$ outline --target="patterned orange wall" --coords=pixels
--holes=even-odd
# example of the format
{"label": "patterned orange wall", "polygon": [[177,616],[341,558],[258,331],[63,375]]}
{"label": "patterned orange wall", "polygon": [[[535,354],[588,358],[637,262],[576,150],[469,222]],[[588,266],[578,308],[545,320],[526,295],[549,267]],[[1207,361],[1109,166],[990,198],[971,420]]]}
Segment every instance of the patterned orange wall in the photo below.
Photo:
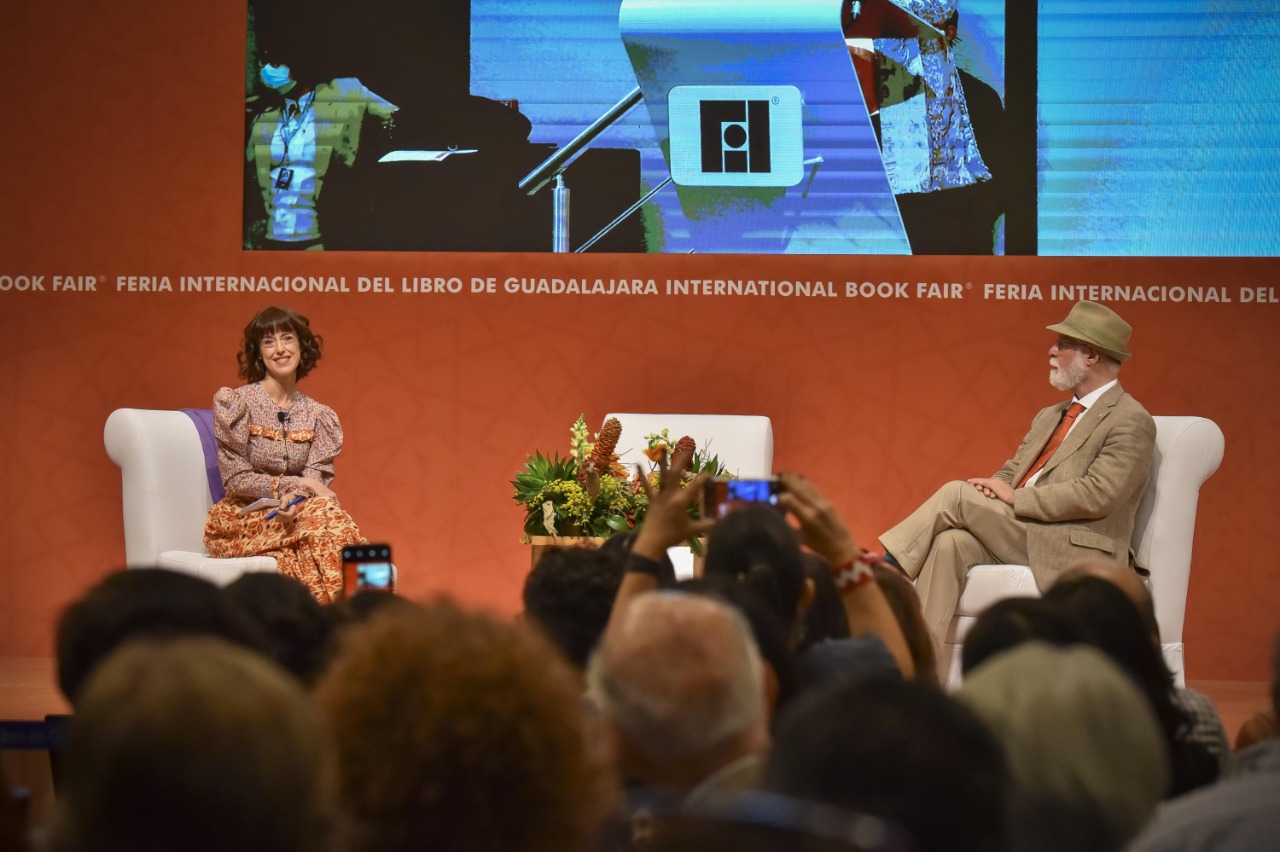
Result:
{"label": "patterned orange wall", "polygon": [[[236,383],[234,353],[244,321],[263,305],[281,301],[308,313],[328,343],[324,362],[302,387],[339,411],[348,437],[335,486],[369,537],[393,542],[405,592],[418,598],[441,590],[503,612],[515,612],[527,558],[508,483],[531,449],[562,449],[579,411],[595,422],[608,410],[758,413],[774,419],[777,469],[802,471],[827,489],[868,544],[946,479],[991,473],[1011,453],[1035,410],[1059,397],[1046,383],[1047,324],[1063,317],[1075,295],[1055,300],[1051,285],[1198,286],[1231,302],[1110,301],[1137,329],[1122,381],[1154,414],[1204,414],[1226,432],[1226,461],[1202,491],[1185,640],[1192,678],[1264,679],[1269,635],[1280,625],[1277,420],[1275,337],[1280,307],[1274,260],[1089,259],[334,254],[293,256],[240,251],[242,104],[232,80],[244,64],[244,4],[217,0],[132,3],[127,17],[114,4],[22,1],[0,30],[0,64],[9,119],[0,141],[0,459],[0,656],[48,655],[56,613],[123,558],[119,475],[102,448],[102,423],[116,407],[173,408],[206,405],[217,386]],[[330,276],[344,279],[352,292],[305,295],[178,291],[181,276]],[[667,279],[831,281],[833,297],[663,296]],[[558,295],[503,292],[507,278],[653,279],[659,295]],[[402,278],[460,277],[460,294],[401,293]],[[846,282],[904,283],[905,297],[846,297]],[[167,277],[174,292],[131,291],[130,277]],[[55,276],[92,277],[93,291],[54,290]],[[924,283],[958,284],[959,298],[929,298]],[[386,278],[394,292],[357,292],[360,278]],[[471,293],[471,280],[493,277],[496,293]],[[39,275],[44,291],[18,290]]]}

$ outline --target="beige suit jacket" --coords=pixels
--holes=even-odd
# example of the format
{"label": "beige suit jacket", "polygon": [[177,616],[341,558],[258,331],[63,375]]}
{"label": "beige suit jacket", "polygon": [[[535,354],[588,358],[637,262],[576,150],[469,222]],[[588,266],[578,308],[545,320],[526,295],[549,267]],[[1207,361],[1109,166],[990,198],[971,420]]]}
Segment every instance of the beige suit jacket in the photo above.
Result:
{"label": "beige suit jacket", "polygon": [[[1156,426],[1149,413],[1117,384],[1105,393],[1086,412],[1042,470],[1034,486],[1014,490],[1014,515],[1027,523],[1027,547],[1031,569],[1042,585],[1077,560],[1100,557],[1133,562],[1132,539],[1136,513],[1145,491],[1153,459]],[[1068,401],[1040,410],[1016,452],[993,477],[1014,485],[1037,459],[1068,405]]]}

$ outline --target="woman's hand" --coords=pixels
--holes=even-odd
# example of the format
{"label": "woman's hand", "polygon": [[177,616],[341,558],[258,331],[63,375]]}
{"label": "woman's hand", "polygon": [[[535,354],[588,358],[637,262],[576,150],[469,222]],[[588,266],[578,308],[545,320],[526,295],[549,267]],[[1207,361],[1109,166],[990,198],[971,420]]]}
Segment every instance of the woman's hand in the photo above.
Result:
{"label": "woman's hand", "polygon": [[688,538],[706,532],[714,526],[714,521],[690,518],[688,511],[700,498],[709,476],[701,474],[682,488],[681,475],[688,464],[688,458],[678,458],[674,467],[668,468],[665,450],[658,460],[658,486],[655,492],[641,469],[641,481],[649,501],[649,506],[644,522],[633,547],[634,553],[659,562],[664,558],[668,547],[676,546]]}
{"label": "woman's hand", "polygon": [[777,501],[796,518],[800,525],[801,538],[804,544],[832,565],[840,565],[855,558],[859,553],[858,547],[845,523],[832,503],[810,482],[799,475],[783,473],[778,477],[784,488]]}
{"label": "woman's hand", "polygon": [[299,490],[289,492],[282,496],[280,506],[275,512],[275,518],[287,526],[291,526],[296,519],[301,503],[290,505],[294,499],[307,496],[307,492]]}
{"label": "woman's hand", "polygon": [[319,480],[311,477],[302,477],[298,483],[298,489],[308,492],[311,496],[332,498],[336,504],[338,501],[336,493],[330,489]]}
{"label": "woman's hand", "polygon": [[326,497],[338,502],[336,494],[330,489],[317,479],[310,477],[299,478],[296,488],[281,497],[281,506],[276,513],[276,518],[287,524],[292,524],[302,504],[289,505],[295,498]]}

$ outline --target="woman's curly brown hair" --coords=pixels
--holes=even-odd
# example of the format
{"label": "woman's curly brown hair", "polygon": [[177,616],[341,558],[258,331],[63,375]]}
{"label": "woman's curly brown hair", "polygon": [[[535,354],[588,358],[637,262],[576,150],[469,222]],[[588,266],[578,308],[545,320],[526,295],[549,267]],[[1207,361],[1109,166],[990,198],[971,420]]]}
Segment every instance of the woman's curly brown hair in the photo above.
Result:
{"label": "woman's curly brown hair", "polygon": [[286,307],[270,306],[256,314],[245,328],[241,347],[237,355],[240,376],[250,382],[262,381],[266,374],[266,368],[260,356],[260,345],[263,338],[271,333],[292,332],[298,337],[300,346],[300,361],[295,378],[300,379],[310,373],[322,356],[323,339],[311,331],[308,318]]}
{"label": "woman's curly brown hair", "polygon": [[600,824],[611,804],[612,779],[600,755],[593,750],[579,681],[550,644],[529,627],[462,610],[443,600],[426,607],[393,607],[377,613],[366,624],[350,627],[338,655],[316,688],[316,698],[337,756],[340,835],[344,847],[359,852],[451,852],[581,852],[593,847]]}

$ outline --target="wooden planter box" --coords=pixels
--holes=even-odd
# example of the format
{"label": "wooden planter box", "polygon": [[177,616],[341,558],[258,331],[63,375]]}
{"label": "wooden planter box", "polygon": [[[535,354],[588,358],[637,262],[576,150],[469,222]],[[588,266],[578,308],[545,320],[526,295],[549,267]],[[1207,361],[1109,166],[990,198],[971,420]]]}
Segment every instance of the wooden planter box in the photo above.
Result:
{"label": "wooden planter box", "polygon": [[543,554],[549,547],[582,547],[586,546],[595,547],[603,543],[605,539],[601,537],[573,536],[528,536],[531,549],[531,568],[537,565]]}
{"label": "wooden planter box", "polygon": [[[600,546],[606,539],[599,537],[575,536],[527,536],[531,547],[531,569],[535,566],[549,547],[569,547]],[[696,554],[687,546],[669,548],[668,553],[676,568],[677,578],[684,579],[690,577],[701,577],[703,568],[703,556]],[[703,549],[705,553],[705,539],[702,539]]]}

